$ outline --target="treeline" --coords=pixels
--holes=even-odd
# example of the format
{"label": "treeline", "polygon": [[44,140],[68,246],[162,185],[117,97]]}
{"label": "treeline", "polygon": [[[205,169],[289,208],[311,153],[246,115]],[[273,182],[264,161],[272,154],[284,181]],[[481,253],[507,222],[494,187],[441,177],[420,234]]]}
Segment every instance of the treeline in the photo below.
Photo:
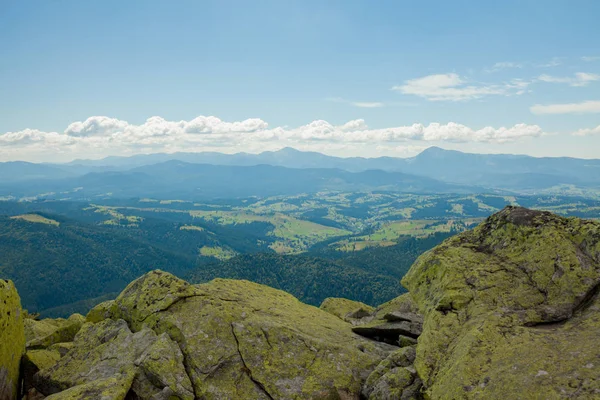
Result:
{"label": "treeline", "polygon": [[157,268],[183,275],[195,265],[195,258],[182,256],[136,240],[102,227],[82,224],[57,217],[61,222],[60,226],[32,223],[0,215],[0,277],[13,280],[20,294],[23,307],[32,312],[41,312],[46,309],[77,302],[81,300],[98,297],[111,292],[120,292],[129,282],[150,270]]}
{"label": "treeline", "polygon": [[392,276],[379,274],[333,261],[304,255],[280,255],[272,253],[261,253],[249,255],[241,255],[223,262],[214,263],[202,266],[189,275],[189,281],[196,283],[206,282],[216,278],[244,279],[263,284],[289,292],[304,302],[318,306],[326,297],[342,297],[360,301],[372,305],[378,305],[400,295],[405,291],[401,286],[398,279]]}

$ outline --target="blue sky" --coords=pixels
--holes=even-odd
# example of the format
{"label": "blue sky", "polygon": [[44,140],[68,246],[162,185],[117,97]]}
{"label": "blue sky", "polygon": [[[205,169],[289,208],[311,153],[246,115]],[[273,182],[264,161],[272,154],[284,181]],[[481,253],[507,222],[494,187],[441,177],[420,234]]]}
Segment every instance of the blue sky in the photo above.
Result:
{"label": "blue sky", "polygon": [[524,153],[539,156],[600,157],[600,5],[598,1],[305,1],[15,1],[0,1],[0,160],[65,161],[76,158],[163,151],[210,150],[227,152],[273,150],[287,146],[339,155],[383,155],[410,156],[431,145],[476,152]]}

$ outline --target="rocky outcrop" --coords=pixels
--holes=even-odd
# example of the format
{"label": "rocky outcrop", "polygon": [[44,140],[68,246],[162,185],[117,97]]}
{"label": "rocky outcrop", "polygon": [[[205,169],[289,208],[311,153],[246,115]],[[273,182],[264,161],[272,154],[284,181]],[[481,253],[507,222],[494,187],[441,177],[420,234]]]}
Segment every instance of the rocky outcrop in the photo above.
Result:
{"label": "rocky outcrop", "polygon": [[549,213],[508,206],[473,230],[456,236],[420,257],[402,281],[424,317],[423,331],[418,340],[415,366],[429,397],[433,399],[457,398],[600,398],[600,300],[598,294],[600,286],[600,223],[572,218],[563,218]]}
{"label": "rocky outcrop", "polygon": [[21,300],[13,283],[0,278],[0,400],[7,400],[16,399],[18,394],[19,384],[20,365],[21,357],[25,351],[25,334],[23,330],[23,312],[21,309]]}
{"label": "rocky outcrop", "polygon": [[73,399],[84,394],[89,397],[154,399],[235,398],[258,399],[319,398],[359,399],[365,379],[396,347],[373,341],[352,333],[350,324],[333,315],[302,303],[287,293],[250,282],[218,279],[207,284],[191,285],[162,271],[153,271],[132,283],[113,301],[102,304],[91,311],[69,350],[55,365],[39,371],[33,378],[35,389],[52,399]]}
{"label": "rocky outcrop", "polygon": [[12,282],[6,280],[0,279],[0,400],[9,400],[16,399],[19,387],[20,365],[20,361],[25,349],[25,338],[23,326],[23,313],[21,307],[20,298]]}
{"label": "rocky outcrop", "polygon": [[29,318],[24,321],[25,327],[26,347],[29,349],[43,349],[57,343],[72,342],[75,336],[85,321],[85,317],[79,314],[73,314],[67,319],[62,318],[52,319],[35,320]]}

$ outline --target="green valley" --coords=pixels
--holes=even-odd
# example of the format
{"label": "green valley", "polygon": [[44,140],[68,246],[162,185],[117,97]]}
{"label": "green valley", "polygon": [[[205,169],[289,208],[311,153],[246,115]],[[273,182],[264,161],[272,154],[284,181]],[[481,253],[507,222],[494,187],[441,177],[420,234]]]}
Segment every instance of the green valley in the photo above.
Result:
{"label": "green valley", "polygon": [[0,201],[0,275],[14,281],[22,296],[24,306],[33,312],[56,316],[85,311],[108,295],[122,290],[125,284],[142,273],[157,268],[200,282],[219,277],[247,279],[286,290],[311,304],[318,304],[326,296],[346,297],[374,305],[395,297],[403,290],[397,283],[418,256],[439,243],[445,238],[472,228],[489,215],[509,204],[516,204],[569,216],[596,218],[600,217],[600,200],[585,197],[424,194],[412,194],[389,192],[322,192],[287,196],[253,197],[197,202],[178,200],[96,198],[92,201]]}

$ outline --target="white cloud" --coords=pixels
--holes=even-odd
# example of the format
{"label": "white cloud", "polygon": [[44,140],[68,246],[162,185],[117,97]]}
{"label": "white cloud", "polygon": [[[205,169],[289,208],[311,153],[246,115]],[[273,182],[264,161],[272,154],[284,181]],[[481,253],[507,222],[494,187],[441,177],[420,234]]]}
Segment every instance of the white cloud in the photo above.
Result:
{"label": "white cloud", "polygon": [[312,150],[320,148],[352,149],[348,151],[361,154],[361,149],[383,146],[394,154],[400,154],[403,147],[408,153],[431,142],[478,143],[500,143],[511,142],[526,138],[538,137],[545,134],[539,126],[519,124],[506,128],[487,127],[476,129],[454,122],[446,123],[417,124],[377,129],[372,129],[361,119],[353,120],[340,125],[335,125],[323,120],[317,120],[297,128],[278,127],[270,128],[266,122],[260,119],[249,119],[237,122],[227,122],[215,117],[198,117],[189,121],[171,121],[155,116],[138,125],[108,117],[97,116],[70,124],[62,133],[28,129],[0,134],[0,159],[28,159],[32,160],[51,159],[56,154],[69,155],[73,158],[91,158],[109,155],[126,155],[155,152],[196,151],[216,150],[224,152],[246,151],[257,152],[289,146]]}
{"label": "white cloud", "polygon": [[497,62],[490,68],[484,70],[484,72],[492,73],[493,72],[497,72],[506,69],[524,68],[522,63],[510,62]]}
{"label": "white cloud", "polygon": [[530,111],[534,114],[567,114],[600,113],[600,101],[586,101],[579,103],[553,104],[547,105],[542,105],[538,104],[530,107]]}
{"label": "white cloud", "polygon": [[586,62],[591,62],[595,61],[600,60],[600,56],[584,56],[580,59]]}
{"label": "white cloud", "polygon": [[548,62],[536,65],[537,67],[544,68],[549,68],[558,66],[562,65],[562,60],[564,60],[560,57],[554,57]]}
{"label": "white cloud", "polygon": [[356,101],[352,101],[339,97],[331,97],[329,98],[324,99],[331,102],[350,104],[348,105],[350,105],[361,108],[377,108],[384,107],[386,103],[380,102],[374,102]]}
{"label": "white cloud", "polygon": [[600,80],[600,75],[591,73],[578,72],[574,74],[574,77],[557,77],[544,74],[538,77],[538,80],[541,81],[551,83],[565,83],[571,86],[576,87],[580,87],[587,86],[589,83]]}
{"label": "white cloud", "polygon": [[357,107],[364,108],[379,108],[384,106],[384,103],[380,102],[352,102],[351,104]]}
{"label": "white cloud", "polygon": [[594,128],[580,129],[579,130],[572,133],[572,135],[577,136],[579,136],[600,135],[600,125]]}
{"label": "white cloud", "polygon": [[524,93],[523,88],[530,84],[526,81],[514,80],[509,83],[497,84],[468,84],[468,82],[455,73],[449,73],[445,74],[436,74],[405,81],[403,85],[395,86],[391,89],[401,93],[406,94],[414,95],[425,98],[431,101],[463,101],[476,99],[492,95],[516,95]]}

